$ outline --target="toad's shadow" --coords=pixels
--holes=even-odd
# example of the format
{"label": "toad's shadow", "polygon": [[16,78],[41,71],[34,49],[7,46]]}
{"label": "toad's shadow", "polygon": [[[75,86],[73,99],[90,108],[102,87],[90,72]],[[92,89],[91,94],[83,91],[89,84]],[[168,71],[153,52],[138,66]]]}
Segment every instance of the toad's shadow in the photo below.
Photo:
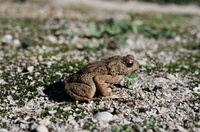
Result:
{"label": "toad's shadow", "polygon": [[68,96],[64,90],[64,85],[62,81],[61,81],[54,83],[50,85],[43,91],[47,96],[49,99],[54,101],[57,102],[72,101],[72,99]]}

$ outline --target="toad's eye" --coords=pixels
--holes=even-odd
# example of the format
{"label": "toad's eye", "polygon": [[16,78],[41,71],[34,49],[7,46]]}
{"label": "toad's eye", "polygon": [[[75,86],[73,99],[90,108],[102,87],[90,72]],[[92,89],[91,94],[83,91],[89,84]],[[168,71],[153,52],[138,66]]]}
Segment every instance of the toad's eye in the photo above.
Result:
{"label": "toad's eye", "polygon": [[133,61],[127,61],[126,63],[127,67],[132,67],[133,65]]}

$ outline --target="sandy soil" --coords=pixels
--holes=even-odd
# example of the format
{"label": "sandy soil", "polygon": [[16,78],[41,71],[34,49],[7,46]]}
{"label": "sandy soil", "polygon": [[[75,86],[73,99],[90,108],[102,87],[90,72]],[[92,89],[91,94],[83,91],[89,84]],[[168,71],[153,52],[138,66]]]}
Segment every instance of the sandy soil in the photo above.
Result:
{"label": "sandy soil", "polygon": [[23,17],[34,18],[38,17],[43,18],[48,18],[54,16],[59,16],[71,18],[75,18],[82,19],[90,17],[94,17],[98,16],[99,18],[104,17],[109,17],[115,15],[120,16],[118,17],[123,16],[123,18],[126,16],[127,12],[142,13],[152,13],[177,14],[181,14],[200,15],[200,9],[198,6],[194,5],[187,5],[183,6],[173,5],[161,5],[149,3],[137,2],[133,1],[125,2],[94,0],[54,0],[47,2],[33,2],[19,3],[15,3],[8,1],[3,1],[5,0],[1,1],[0,2],[0,17],[19,17],[19,18]]}

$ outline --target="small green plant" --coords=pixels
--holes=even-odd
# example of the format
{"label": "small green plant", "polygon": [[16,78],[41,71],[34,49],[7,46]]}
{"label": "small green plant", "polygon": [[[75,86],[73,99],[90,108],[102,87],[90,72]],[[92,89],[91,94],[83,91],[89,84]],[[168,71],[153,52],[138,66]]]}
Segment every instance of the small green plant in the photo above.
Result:
{"label": "small green plant", "polygon": [[56,123],[56,119],[53,117],[51,118],[50,119],[51,122]]}
{"label": "small green plant", "polygon": [[38,114],[37,117],[43,118],[49,116],[50,115],[49,111],[50,109],[49,108],[45,108],[45,110]]}
{"label": "small green plant", "polygon": [[127,125],[118,126],[112,129],[111,131],[114,132],[132,132],[133,131],[131,127],[129,127],[131,126],[127,124]]}
{"label": "small green plant", "polygon": [[3,128],[6,128],[4,129],[8,128],[8,126],[6,122],[2,122],[0,126]]}
{"label": "small green plant", "polygon": [[166,38],[171,39],[169,38],[174,38],[176,35],[177,34],[175,30],[168,28],[162,27],[164,28],[157,28],[153,26],[148,25],[143,28],[140,28],[140,33],[143,34],[144,34],[144,36],[151,38],[159,39],[162,38]]}
{"label": "small green plant", "polygon": [[147,127],[147,129],[151,129],[155,131],[159,128],[158,127],[155,123],[155,119],[152,115],[149,119],[144,120],[144,123]]}
{"label": "small green plant", "polygon": [[59,107],[57,109],[56,107],[56,112],[54,116],[58,118],[61,118],[68,119],[69,115],[70,115],[68,111],[65,111]]}
{"label": "small green plant", "polygon": [[88,130],[92,130],[96,129],[96,125],[95,127],[94,123],[87,122],[83,125],[83,129]]}
{"label": "small green plant", "polygon": [[94,37],[100,37],[101,35],[101,34],[98,29],[96,24],[94,22],[90,22],[88,25],[89,31],[90,31],[90,35]]}
{"label": "small green plant", "polygon": [[88,24],[89,32],[90,30],[90,34],[89,36],[85,35],[88,37],[92,37],[101,38],[105,36],[112,36],[121,35],[123,33],[132,32],[134,28],[132,28],[132,22],[128,21],[116,21],[118,22],[113,22],[113,24],[103,23],[99,23],[91,22]]}
{"label": "small green plant", "polygon": [[131,88],[132,85],[136,82],[135,77],[135,73],[132,72],[129,76],[125,76],[124,78],[125,80],[125,84],[123,85],[127,88]]}

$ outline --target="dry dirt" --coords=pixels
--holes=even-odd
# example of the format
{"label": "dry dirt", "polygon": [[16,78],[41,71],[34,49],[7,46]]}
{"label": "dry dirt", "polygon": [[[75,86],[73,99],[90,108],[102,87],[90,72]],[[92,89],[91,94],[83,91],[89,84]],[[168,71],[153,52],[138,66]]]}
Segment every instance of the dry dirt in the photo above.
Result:
{"label": "dry dirt", "polygon": [[114,1],[92,0],[54,0],[47,2],[44,1],[36,2],[15,3],[8,1],[3,0],[1,1],[0,2],[0,16],[3,17],[15,17],[24,18],[22,17],[34,18],[38,17],[43,18],[47,18],[55,16],[59,16],[63,17],[79,19],[84,19],[92,17],[97,17],[101,18],[106,16],[107,17],[114,16],[112,15],[119,16],[116,18],[126,17],[127,12],[142,13],[151,13],[174,14],[181,14],[200,15],[200,9],[198,6],[194,5],[186,5],[182,6],[174,5],[161,5],[149,3],[140,2],[132,1],[124,2]]}

